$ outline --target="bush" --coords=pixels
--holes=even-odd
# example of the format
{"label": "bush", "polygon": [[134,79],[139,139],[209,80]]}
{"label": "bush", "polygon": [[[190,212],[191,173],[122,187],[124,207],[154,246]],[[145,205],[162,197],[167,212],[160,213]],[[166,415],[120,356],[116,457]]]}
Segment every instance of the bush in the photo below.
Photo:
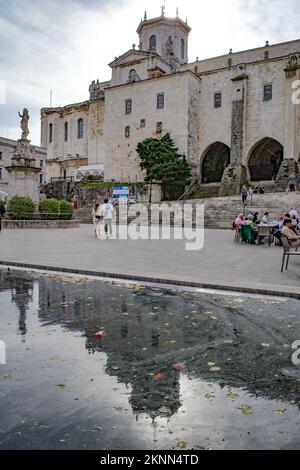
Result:
{"label": "bush", "polygon": [[42,219],[48,219],[52,220],[59,219],[60,209],[60,201],[55,199],[44,199],[46,200],[42,200],[39,204],[39,210],[42,217]]}
{"label": "bush", "polygon": [[7,208],[7,212],[9,217],[14,220],[25,220],[32,219],[33,214],[35,209],[35,205],[34,203],[30,198],[24,197],[14,196],[9,202]]}
{"label": "bush", "polygon": [[73,207],[72,203],[62,200],[58,202],[60,202],[60,218],[63,219],[68,220],[72,218],[73,214]]}

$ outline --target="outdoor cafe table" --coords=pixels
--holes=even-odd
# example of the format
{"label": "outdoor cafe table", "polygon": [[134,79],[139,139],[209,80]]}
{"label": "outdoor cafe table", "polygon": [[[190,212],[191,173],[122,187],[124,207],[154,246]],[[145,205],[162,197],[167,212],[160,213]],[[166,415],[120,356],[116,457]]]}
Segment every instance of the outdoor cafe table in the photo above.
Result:
{"label": "outdoor cafe table", "polygon": [[261,237],[266,238],[268,242],[269,246],[270,246],[273,240],[274,229],[278,226],[278,223],[274,222],[275,223],[264,224],[260,224],[256,227],[258,227],[258,238]]}

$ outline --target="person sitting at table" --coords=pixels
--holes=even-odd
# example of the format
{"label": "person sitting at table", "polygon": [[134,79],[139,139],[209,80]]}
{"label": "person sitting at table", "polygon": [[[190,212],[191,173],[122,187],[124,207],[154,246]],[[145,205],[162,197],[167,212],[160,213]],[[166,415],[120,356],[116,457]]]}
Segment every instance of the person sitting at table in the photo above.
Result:
{"label": "person sitting at table", "polygon": [[264,215],[261,220],[261,224],[267,225],[267,223],[268,225],[270,221],[269,218],[269,213],[267,212],[265,212]]}
{"label": "person sitting at table", "polygon": [[288,219],[284,221],[284,226],[282,232],[284,236],[288,239],[290,245],[295,246],[300,246],[300,235],[297,235],[293,229],[292,220],[290,219]]}
{"label": "person sitting at table", "polygon": [[239,214],[239,215],[235,220],[234,222],[235,228],[240,229],[243,224],[244,226],[245,222],[245,218],[243,214]]}
{"label": "person sitting at table", "polygon": [[254,224],[258,225],[259,223],[259,214],[260,213],[256,212],[252,215],[254,216]]}
{"label": "person sitting at table", "polygon": [[298,221],[299,223],[299,216],[297,210],[292,207],[291,207],[288,212],[290,216],[290,217],[292,220],[294,216]]}
{"label": "person sitting at table", "polygon": [[296,229],[297,229],[298,221],[298,220],[295,215],[294,215],[290,217],[292,221],[293,228]]}
{"label": "person sitting at table", "polygon": [[251,214],[250,213],[247,217],[246,221],[246,225],[250,226],[252,230],[254,235],[254,238],[256,241],[258,233],[258,229],[254,223],[254,216]]}

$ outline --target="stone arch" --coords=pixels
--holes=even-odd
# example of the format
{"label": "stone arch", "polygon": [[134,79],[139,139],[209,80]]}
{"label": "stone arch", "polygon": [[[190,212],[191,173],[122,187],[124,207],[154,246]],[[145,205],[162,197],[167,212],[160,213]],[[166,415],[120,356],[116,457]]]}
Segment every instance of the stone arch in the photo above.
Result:
{"label": "stone arch", "polygon": [[283,159],[284,153],[284,148],[279,142],[272,138],[267,137],[262,139],[253,146],[249,153],[248,161],[248,165],[251,179],[251,181],[263,181],[274,180],[276,177]]}
{"label": "stone arch", "polygon": [[202,161],[202,182],[206,183],[221,182],[224,170],[230,163],[230,148],[225,144],[221,142],[215,142],[207,148],[203,154]]}

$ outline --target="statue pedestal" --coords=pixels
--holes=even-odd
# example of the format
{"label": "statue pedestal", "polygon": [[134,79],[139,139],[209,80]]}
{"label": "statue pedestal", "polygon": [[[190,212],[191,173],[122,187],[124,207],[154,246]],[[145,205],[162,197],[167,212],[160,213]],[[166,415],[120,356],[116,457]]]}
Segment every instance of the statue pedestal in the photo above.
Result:
{"label": "statue pedestal", "polygon": [[6,169],[10,174],[11,181],[9,195],[10,199],[15,196],[28,197],[37,202],[39,201],[39,180],[40,168],[36,166],[36,161],[33,150],[28,139],[21,138],[23,139],[18,140],[16,149],[11,161],[11,166],[7,167]]}
{"label": "statue pedestal", "polygon": [[241,191],[242,185],[249,185],[247,168],[243,165],[239,163],[234,163],[226,167],[223,174],[219,191],[219,196],[232,196],[239,195]]}

